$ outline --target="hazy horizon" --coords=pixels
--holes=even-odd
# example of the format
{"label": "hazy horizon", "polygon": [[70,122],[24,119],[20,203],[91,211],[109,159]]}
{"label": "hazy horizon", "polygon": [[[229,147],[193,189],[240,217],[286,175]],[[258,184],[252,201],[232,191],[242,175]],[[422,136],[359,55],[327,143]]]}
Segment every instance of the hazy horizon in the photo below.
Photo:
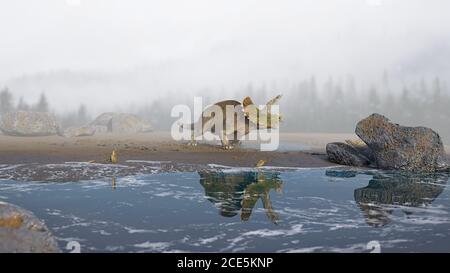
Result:
{"label": "hazy horizon", "polygon": [[[449,1],[392,1],[370,0],[320,1],[277,1],[276,5],[271,1],[158,1],[54,0],[32,1],[20,0],[0,4],[0,22],[1,46],[0,87],[8,86],[17,99],[22,96],[31,103],[44,91],[57,112],[75,107],[81,103],[104,110],[117,105],[150,102],[165,92],[199,94],[205,89],[225,98],[224,90],[231,93],[248,84],[283,87],[314,75],[322,84],[330,77],[343,80],[350,75],[356,80],[358,92],[365,92],[371,86],[378,86],[384,73],[388,73],[393,86],[438,77],[445,83],[450,78],[449,65],[445,60],[450,54],[450,19],[447,15],[450,5]],[[270,90],[278,94],[284,90]]]}

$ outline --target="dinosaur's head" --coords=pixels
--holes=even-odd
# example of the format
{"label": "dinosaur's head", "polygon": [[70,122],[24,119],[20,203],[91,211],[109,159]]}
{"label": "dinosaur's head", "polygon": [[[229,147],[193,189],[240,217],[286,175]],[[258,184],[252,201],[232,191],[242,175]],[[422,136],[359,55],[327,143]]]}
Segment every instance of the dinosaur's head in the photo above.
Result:
{"label": "dinosaur's head", "polygon": [[258,124],[260,129],[264,129],[279,128],[279,124],[283,119],[282,115],[272,109],[274,105],[277,105],[277,102],[281,99],[281,95],[279,95],[274,98],[268,101],[265,107],[261,109],[256,105],[254,103],[250,97],[244,98],[243,103],[242,102],[245,116],[254,124]]}

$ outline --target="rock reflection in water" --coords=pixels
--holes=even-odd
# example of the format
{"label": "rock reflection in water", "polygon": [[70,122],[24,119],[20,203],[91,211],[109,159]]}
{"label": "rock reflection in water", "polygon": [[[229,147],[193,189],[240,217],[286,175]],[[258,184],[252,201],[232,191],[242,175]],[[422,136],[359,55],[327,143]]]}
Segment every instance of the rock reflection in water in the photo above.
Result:
{"label": "rock reflection in water", "polygon": [[219,172],[204,171],[199,172],[200,178],[200,183],[204,188],[207,199],[218,206],[220,210],[220,215],[227,217],[233,217],[240,213],[241,221],[246,221],[250,219],[252,211],[259,199],[261,199],[267,216],[272,223],[276,224],[278,220],[278,216],[272,206],[269,193],[273,189],[280,193],[282,189],[282,182],[279,178],[279,173],[269,172],[249,172],[229,173]]}
{"label": "rock reflection in water", "polygon": [[[392,171],[390,172],[384,172],[368,171],[364,172],[354,171],[341,171],[331,170],[326,172],[327,176],[343,178],[349,178],[354,177],[359,174],[372,175],[373,177],[366,187],[354,190],[354,197],[357,204],[364,214],[367,224],[376,227],[384,226],[390,222],[390,216],[394,210],[395,206],[416,207],[425,207],[429,205],[442,193],[449,178],[450,174],[446,173],[438,173],[418,174]],[[411,215],[410,211],[403,209],[403,213]]]}

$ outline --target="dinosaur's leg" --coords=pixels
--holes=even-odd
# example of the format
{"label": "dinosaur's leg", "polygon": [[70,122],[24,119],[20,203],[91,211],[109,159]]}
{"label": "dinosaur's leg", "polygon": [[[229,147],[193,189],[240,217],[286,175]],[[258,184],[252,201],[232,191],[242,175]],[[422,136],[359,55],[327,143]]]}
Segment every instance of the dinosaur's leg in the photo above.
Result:
{"label": "dinosaur's leg", "polygon": [[191,139],[187,144],[187,145],[192,146],[197,146],[198,144],[196,140],[195,139],[195,131],[193,130],[191,130]]}
{"label": "dinosaur's leg", "polygon": [[230,145],[234,146],[235,147],[240,146],[241,144],[241,142],[238,137],[238,133],[236,130],[233,134],[233,139],[229,141]]}
{"label": "dinosaur's leg", "polygon": [[244,196],[242,201],[241,218],[242,221],[247,221],[249,220],[252,213],[252,211],[256,204],[259,199],[259,195],[253,193],[244,192]]}
{"label": "dinosaur's leg", "polygon": [[266,191],[262,194],[261,193],[261,197],[266,214],[268,218],[272,223],[277,224],[279,218],[277,214],[273,209],[271,200],[270,199],[269,193],[270,192]]}
{"label": "dinosaur's leg", "polygon": [[229,144],[235,147],[237,147],[241,145],[243,143],[239,140],[232,140],[228,142],[231,143]]}
{"label": "dinosaur's leg", "polygon": [[227,136],[225,130],[223,130],[221,134],[221,136],[222,148],[228,150],[235,148],[231,145],[230,144]]}

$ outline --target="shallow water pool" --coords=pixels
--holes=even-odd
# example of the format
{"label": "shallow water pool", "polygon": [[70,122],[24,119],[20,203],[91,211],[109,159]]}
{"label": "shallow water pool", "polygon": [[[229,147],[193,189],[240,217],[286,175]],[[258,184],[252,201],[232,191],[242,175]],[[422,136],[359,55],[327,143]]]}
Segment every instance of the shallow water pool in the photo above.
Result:
{"label": "shallow water pool", "polygon": [[258,171],[241,169],[205,170],[198,172],[181,172],[132,175],[74,182],[28,182],[6,179],[0,180],[0,200],[15,204],[33,212],[38,218],[42,219],[57,238],[60,246],[65,251],[68,242],[75,241],[81,245],[81,252],[368,252],[372,251],[391,252],[450,252],[450,204],[448,182],[449,174],[419,175],[338,168],[334,169],[302,169],[282,171],[268,169]]}

